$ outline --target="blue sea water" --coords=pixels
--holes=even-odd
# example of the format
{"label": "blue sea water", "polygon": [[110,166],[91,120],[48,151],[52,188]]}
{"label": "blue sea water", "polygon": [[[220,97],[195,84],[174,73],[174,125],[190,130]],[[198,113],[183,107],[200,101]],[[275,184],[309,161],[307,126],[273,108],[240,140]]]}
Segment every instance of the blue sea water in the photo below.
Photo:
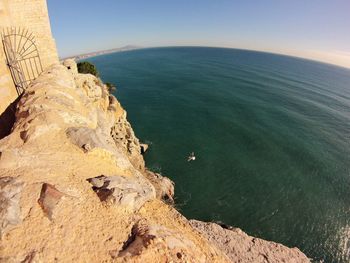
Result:
{"label": "blue sea water", "polygon": [[[176,183],[176,207],[187,217],[207,221],[220,221],[240,228],[249,234],[301,249],[306,255],[318,261],[331,262],[350,262],[350,70],[322,63],[267,53],[230,49],[194,47],[144,49],[117,53],[89,58],[97,67],[103,80],[116,84],[117,88],[115,94],[128,112],[128,117],[139,139],[151,145],[145,157],[148,168],[169,177]],[[193,151],[196,155],[196,161],[187,163],[187,156]]]}

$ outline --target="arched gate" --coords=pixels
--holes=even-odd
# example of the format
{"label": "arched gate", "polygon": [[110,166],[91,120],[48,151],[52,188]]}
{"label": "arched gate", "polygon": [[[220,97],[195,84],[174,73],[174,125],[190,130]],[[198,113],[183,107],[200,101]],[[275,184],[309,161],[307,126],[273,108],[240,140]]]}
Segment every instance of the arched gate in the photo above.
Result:
{"label": "arched gate", "polygon": [[7,64],[10,70],[18,95],[21,95],[26,88],[27,88],[31,81],[35,79],[43,70],[39,54],[35,42],[35,36],[26,29],[22,28],[8,28],[3,30],[1,37],[5,54],[6,56]]}

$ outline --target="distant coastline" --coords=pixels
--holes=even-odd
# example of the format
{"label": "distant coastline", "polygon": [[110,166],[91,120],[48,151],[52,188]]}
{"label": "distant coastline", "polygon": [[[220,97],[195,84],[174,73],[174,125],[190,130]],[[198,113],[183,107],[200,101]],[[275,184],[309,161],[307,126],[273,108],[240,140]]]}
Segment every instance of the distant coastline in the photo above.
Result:
{"label": "distant coastline", "polygon": [[123,47],[111,49],[106,50],[98,51],[87,53],[61,58],[61,60],[70,59],[75,59],[76,61],[79,60],[88,58],[101,55],[108,54],[116,52],[120,52],[125,51],[139,49],[143,47],[128,45]]}
{"label": "distant coastline", "polygon": [[247,51],[258,52],[284,56],[310,61],[321,63],[328,65],[335,66],[346,70],[350,70],[350,66],[336,63],[311,57],[303,56],[299,55],[280,52],[275,52],[267,50],[260,50],[250,49],[238,47],[216,46],[185,45],[173,46],[146,46],[148,47],[140,46],[128,45],[123,47],[105,50],[87,53],[66,57],[60,58],[61,61],[72,58],[76,60],[76,61],[88,58],[111,53],[126,51],[139,49],[150,48],[158,48],[181,47],[192,47],[213,48],[234,49],[238,50]]}

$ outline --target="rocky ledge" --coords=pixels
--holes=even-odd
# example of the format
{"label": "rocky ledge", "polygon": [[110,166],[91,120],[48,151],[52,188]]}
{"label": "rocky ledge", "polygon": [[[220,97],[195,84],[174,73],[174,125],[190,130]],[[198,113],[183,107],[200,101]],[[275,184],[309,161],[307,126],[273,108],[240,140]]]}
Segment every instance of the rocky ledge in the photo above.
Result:
{"label": "rocky ledge", "polygon": [[70,60],[61,65],[53,65],[37,78],[25,92],[17,103],[16,118],[11,134],[0,141],[0,262],[7,262],[222,262],[309,262],[308,258],[297,249],[250,237],[241,231],[224,229],[216,224],[187,220],[171,206],[173,200],[174,186],[170,179],[147,170],[141,153],[145,151],[147,147],[139,142],[126,118],[126,113],[115,97],[108,93],[107,87],[97,78],[88,74],[78,74],[74,60]]}

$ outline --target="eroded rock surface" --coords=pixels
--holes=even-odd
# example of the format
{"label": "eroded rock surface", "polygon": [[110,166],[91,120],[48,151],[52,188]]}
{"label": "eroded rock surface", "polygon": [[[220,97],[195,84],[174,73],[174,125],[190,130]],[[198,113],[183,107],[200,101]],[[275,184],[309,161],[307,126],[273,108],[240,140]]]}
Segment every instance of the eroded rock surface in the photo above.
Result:
{"label": "eroded rock surface", "polygon": [[18,181],[16,178],[6,177],[1,177],[0,180],[0,237],[8,230],[12,227],[22,222],[20,205],[19,203],[20,201],[21,191],[23,187],[23,183]]}
{"label": "eroded rock surface", "polygon": [[168,178],[161,175],[157,173],[152,172],[148,170],[144,170],[144,176],[149,180],[154,187],[156,192],[156,196],[157,198],[165,201],[170,203],[174,203],[173,196],[174,198],[174,182],[173,182]]}
{"label": "eroded rock surface", "polygon": [[130,124],[126,118],[126,112],[124,112],[117,120],[111,130],[111,135],[115,142],[117,146],[123,150],[130,160],[133,165],[138,169],[145,169],[145,164],[143,158],[140,154],[141,152],[141,147],[139,141],[135,135],[133,130]]}
{"label": "eroded rock surface", "polygon": [[[118,256],[123,258],[127,261],[132,261],[136,256],[139,261],[143,259],[147,260],[148,256],[147,254],[154,253],[162,253],[164,262],[206,262],[205,257],[198,254],[196,246],[192,241],[183,236],[178,232],[157,224],[150,223],[145,220],[140,220],[132,227],[130,236],[123,245],[122,249],[117,254],[116,251],[110,251],[111,256],[115,258]],[[144,257],[143,255],[143,251],[147,251]]]}
{"label": "eroded rock surface", "polygon": [[56,189],[53,185],[45,183],[43,183],[40,195],[38,202],[41,207],[50,220],[52,219],[54,209],[60,200],[64,195],[63,193]]}
{"label": "eroded rock surface", "polygon": [[248,235],[238,228],[234,228],[226,229],[215,223],[208,223],[195,220],[190,220],[191,225],[206,237],[211,242],[217,246],[221,250],[234,262],[250,263],[251,262],[263,263],[276,262],[305,263],[310,261],[298,248],[288,248],[280,244],[252,237]]}
{"label": "eroded rock surface", "polygon": [[149,147],[149,145],[144,143],[142,143],[140,144],[141,150],[141,154],[145,154]]}
{"label": "eroded rock surface", "polygon": [[111,204],[117,205],[121,205],[135,208],[137,210],[147,201],[154,198],[153,188],[145,183],[143,183],[141,178],[128,177],[115,175],[116,176],[102,176],[104,175],[93,178],[89,178],[88,180],[92,185],[94,190],[100,199],[102,201]]}

